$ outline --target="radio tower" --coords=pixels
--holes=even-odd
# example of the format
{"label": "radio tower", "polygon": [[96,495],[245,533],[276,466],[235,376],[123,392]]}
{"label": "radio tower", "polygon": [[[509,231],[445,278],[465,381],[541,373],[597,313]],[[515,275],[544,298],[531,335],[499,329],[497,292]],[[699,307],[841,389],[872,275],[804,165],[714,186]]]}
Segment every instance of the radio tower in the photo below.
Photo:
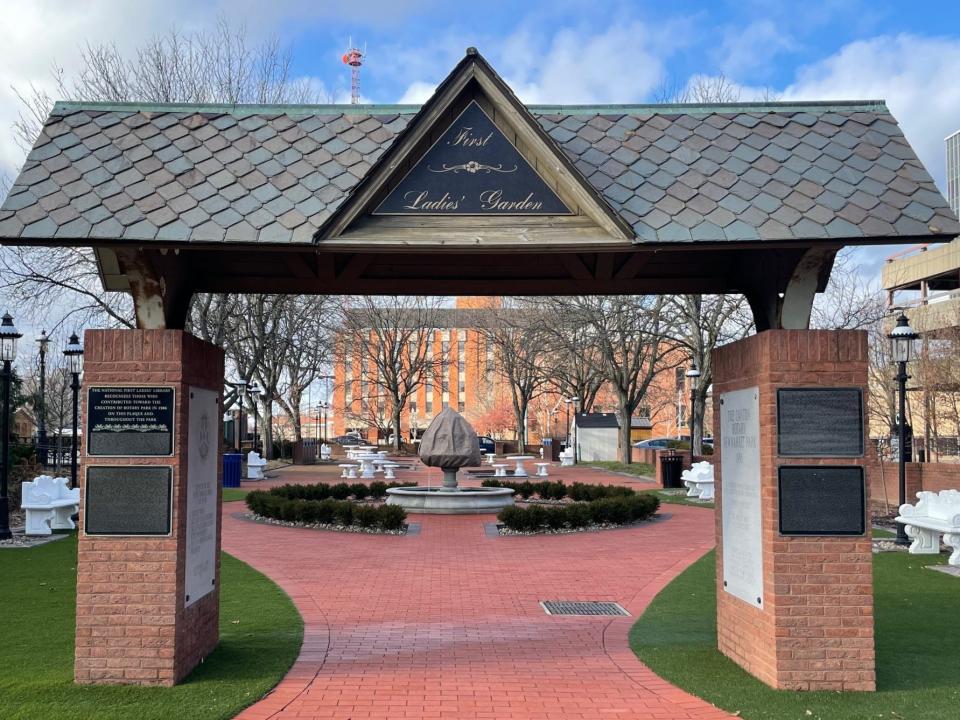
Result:
{"label": "radio tower", "polygon": [[[359,104],[360,100],[360,69],[366,52],[354,47],[350,47],[342,56],[343,63],[350,66],[351,70],[351,104]],[[349,43],[352,45],[352,38]]]}

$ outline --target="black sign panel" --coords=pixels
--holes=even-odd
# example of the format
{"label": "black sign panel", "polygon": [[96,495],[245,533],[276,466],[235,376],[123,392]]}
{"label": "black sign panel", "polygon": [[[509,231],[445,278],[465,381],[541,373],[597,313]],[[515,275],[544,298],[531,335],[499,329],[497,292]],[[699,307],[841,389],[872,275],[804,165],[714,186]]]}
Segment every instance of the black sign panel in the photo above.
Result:
{"label": "black sign panel", "polygon": [[570,211],[476,102],[471,102],[443,134],[374,211],[376,215],[570,215]]}
{"label": "black sign panel", "polygon": [[168,456],[173,454],[174,390],[168,387],[146,387],[118,386],[114,387],[91,387],[88,392],[87,419],[87,454],[93,456]]}
{"label": "black sign panel", "polygon": [[779,521],[781,535],[863,535],[865,531],[865,488],[863,468],[856,466],[780,466],[779,471]]}
{"label": "black sign panel", "polygon": [[787,388],[778,390],[778,455],[797,457],[858,457],[864,454],[863,402],[861,390],[857,388]]}
{"label": "black sign panel", "polygon": [[172,468],[163,466],[91,466],[87,468],[84,519],[85,533],[92,535],[169,535],[171,531],[172,503]]}

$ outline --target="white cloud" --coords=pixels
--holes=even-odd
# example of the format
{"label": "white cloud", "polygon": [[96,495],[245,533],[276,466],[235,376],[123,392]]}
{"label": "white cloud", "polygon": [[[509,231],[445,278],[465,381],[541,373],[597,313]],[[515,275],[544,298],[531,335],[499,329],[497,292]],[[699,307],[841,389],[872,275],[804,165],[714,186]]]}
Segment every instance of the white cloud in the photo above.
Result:
{"label": "white cloud", "polygon": [[783,99],[828,100],[855,99],[883,99],[901,126],[908,140],[940,186],[944,188],[945,166],[944,138],[960,127],[960,39],[930,38],[902,34],[895,36],[883,36],[848,44],[832,56],[798,70],[795,82],[783,90]]}
{"label": "white cloud", "polygon": [[725,74],[736,77],[765,78],[775,69],[775,59],[778,55],[795,50],[798,46],[783,27],[775,24],[770,20],[759,20],[751,23],[745,27],[730,27],[724,33],[724,37],[720,50],[720,68]]}
{"label": "white cloud", "polygon": [[398,101],[401,104],[421,104],[427,101],[432,95],[436,88],[436,84],[422,81],[415,81],[408,86]]}

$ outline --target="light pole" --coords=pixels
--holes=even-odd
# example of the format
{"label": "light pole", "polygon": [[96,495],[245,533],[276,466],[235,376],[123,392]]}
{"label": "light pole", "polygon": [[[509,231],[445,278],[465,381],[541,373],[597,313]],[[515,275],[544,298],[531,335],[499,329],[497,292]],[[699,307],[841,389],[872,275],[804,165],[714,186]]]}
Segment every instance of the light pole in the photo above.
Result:
{"label": "light pole", "polygon": [[83,356],[83,347],[75,333],[70,336],[67,346],[63,352],[68,361],[72,379],[71,385],[72,397],[72,433],[71,456],[71,488],[77,487],[77,459],[79,447],[78,426],[78,402],[80,386],[80,381],[79,377],[82,370]]}
{"label": "light pole", "polygon": [[[239,413],[236,424],[236,436],[237,450],[242,452],[242,444],[246,428],[246,422],[244,417],[245,407],[246,390],[248,385],[247,381],[241,379],[234,382],[228,383],[236,389],[239,408]],[[243,422],[241,428],[241,420]]]}
{"label": "light pole", "polygon": [[48,455],[46,421],[45,388],[45,356],[50,340],[46,333],[43,329],[36,339],[39,347],[39,367],[40,371],[39,382],[39,399],[37,411],[38,421],[37,454],[38,463],[46,467],[48,460]]}
{"label": "light pole", "polygon": [[571,447],[571,436],[570,413],[570,409],[571,399],[563,399],[566,406],[566,422],[565,443],[565,447],[567,448]]}
{"label": "light pole", "polygon": [[253,451],[258,453],[259,410],[258,405],[258,399],[261,393],[260,387],[255,383],[248,387],[248,391],[254,411],[254,423],[253,446]]}
{"label": "light pole", "polygon": [[579,411],[579,405],[580,399],[578,396],[574,396],[569,400],[573,404],[574,414],[573,439],[574,453],[574,462],[579,463],[579,451],[577,439],[578,431],[577,433],[576,415]]}
{"label": "light pole", "polygon": [[691,443],[691,456],[700,454],[701,450],[696,434],[695,411],[696,393],[701,373],[694,362],[685,374],[689,382],[690,388],[690,405],[688,425],[690,429]]}
{"label": "light pole", "polygon": [[2,435],[2,467],[0,471],[0,540],[10,539],[12,535],[9,526],[9,506],[8,493],[10,400],[12,373],[11,364],[16,356],[16,348],[18,339],[23,336],[17,330],[9,313],[5,313],[0,324],[0,358],[3,362],[2,377],[3,392],[2,419],[0,423],[0,431]]}
{"label": "light pole", "polygon": [[[897,363],[898,403],[898,455],[899,505],[906,504],[906,483],[905,474],[906,470],[905,433],[905,410],[906,382],[910,377],[907,373],[907,363],[913,359],[915,348],[915,344],[918,334],[911,328],[905,315],[901,311],[894,328],[889,335],[892,360]],[[910,541],[905,532],[905,525],[898,523],[895,543],[899,545],[908,545]]]}

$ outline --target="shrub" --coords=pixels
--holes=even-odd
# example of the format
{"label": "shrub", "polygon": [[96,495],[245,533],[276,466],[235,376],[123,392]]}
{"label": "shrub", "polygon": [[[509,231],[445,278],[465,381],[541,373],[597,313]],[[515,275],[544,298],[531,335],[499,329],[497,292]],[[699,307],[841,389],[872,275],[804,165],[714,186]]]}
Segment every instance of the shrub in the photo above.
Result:
{"label": "shrub", "polygon": [[[361,504],[356,501],[331,497],[334,493],[341,495],[361,492],[355,483],[352,487],[342,483],[334,486],[322,485],[287,485],[267,490],[256,490],[248,493],[246,500],[248,508],[257,515],[292,522],[350,525],[355,524],[362,527],[379,527],[386,530],[397,530],[403,528],[406,518],[406,511],[398,506],[385,505],[377,506]],[[398,487],[400,483],[380,483],[375,492],[385,493],[387,487]],[[367,494],[367,486],[363,485],[363,492]]]}
{"label": "shrub", "polygon": [[379,481],[375,481],[370,484],[368,490],[369,497],[376,499],[381,499],[386,496],[387,485],[385,482]]}
{"label": "shrub", "polygon": [[350,496],[352,492],[350,485],[341,482],[329,487],[330,496],[339,500],[343,500]]}
{"label": "shrub", "polygon": [[379,518],[378,508],[370,505],[360,505],[353,509],[353,522],[362,527],[371,527],[375,525]]}
{"label": "shrub", "polygon": [[368,496],[369,492],[368,486],[363,483],[354,483],[349,485],[350,493],[356,500],[363,500]]}
{"label": "shrub", "polygon": [[499,521],[512,530],[524,532],[535,532],[543,528],[558,529],[563,527],[580,528],[594,523],[603,524],[624,524],[648,519],[658,510],[660,501],[655,495],[632,493],[634,494],[600,498],[587,502],[575,502],[564,506],[546,507],[535,505],[524,508],[512,506],[503,509],[498,516]]}

